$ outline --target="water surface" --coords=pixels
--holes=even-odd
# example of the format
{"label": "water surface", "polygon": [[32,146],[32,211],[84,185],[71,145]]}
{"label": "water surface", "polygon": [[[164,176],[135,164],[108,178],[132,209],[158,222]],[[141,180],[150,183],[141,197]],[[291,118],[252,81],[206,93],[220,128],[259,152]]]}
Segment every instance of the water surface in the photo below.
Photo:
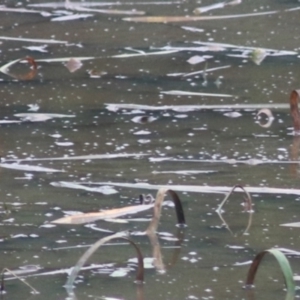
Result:
{"label": "water surface", "polygon": [[[78,57],[97,57],[83,62],[83,66],[73,74],[60,62],[38,62],[38,76],[30,81],[21,81],[1,73],[1,101],[0,120],[21,120],[16,114],[29,113],[31,104],[37,105],[38,113],[68,115],[37,122],[22,119],[20,123],[0,124],[0,154],[6,164],[21,159],[20,165],[38,166],[60,170],[65,172],[38,172],[1,168],[1,266],[15,271],[31,265],[39,268],[28,280],[41,294],[32,296],[28,288],[15,280],[6,282],[7,297],[14,299],[67,299],[68,295],[63,287],[67,277],[67,273],[38,276],[37,274],[71,268],[86,248],[69,248],[78,245],[89,245],[110,233],[93,230],[90,226],[72,225],[47,227],[48,222],[61,217],[68,211],[87,212],[138,204],[139,193],[149,193],[150,190],[115,187],[118,193],[109,195],[83,190],[54,187],[52,182],[106,182],[222,186],[230,187],[236,184],[247,186],[298,189],[299,171],[297,154],[298,140],[294,138],[288,107],[272,109],[275,119],[270,128],[260,127],[255,116],[259,109],[233,109],[233,104],[251,104],[260,107],[278,104],[288,104],[289,93],[298,87],[298,64],[299,36],[297,30],[299,10],[288,12],[284,10],[298,7],[297,1],[253,1],[210,11],[204,15],[222,15],[241,14],[277,10],[276,14],[245,18],[177,23],[137,23],[124,21],[122,15],[93,13],[92,17],[72,21],[54,22],[40,14],[1,12],[0,26],[3,37],[18,37],[36,39],[53,39],[67,42],[54,44],[1,40],[1,65],[29,55],[36,59]],[[158,231],[180,237],[181,243],[160,238],[161,251],[168,271],[160,275],[153,268],[146,270],[143,291],[136,291],[137,287],[134,283],[136,265],[127,261],[135,256],[134,251],[127,245],[106,246],[89,261],[103,266],[82,272],[75,290],[78,299],[98,299],[102,296],[126,299],[284,299],[284,282],[278,267],[271,256],[258,273],[255,298],[250,298],[243,288],[249,264],[242,264],[252,260],[259,251],[276,246],[298,250],[298,230],[279,226],[280,224],[299,221],[299,194],[271,194],[259,192],[252,194],[254,205],[253,222],[247,235],[242,234],[247,225],[249,214],[245,213],[241,204],[244,198],[238,192],[225,207],[224,217],[232,233],[224,227],[215,210],[224,198],[224,194],[180,192],[188,225],[182,232],[175,225],[175,215],[172,207],[165,207]],[[121,4],[94,8],[126,10],[144,10],[147,16],[190,16],[196,7],[211,5],[214,1],[191,2],[177,1],[162,3],[151,2],[134,4],[122,0]],[[193,48],[202,46],[194,42],[226,43],[239,46],[294,51],[293,55],[267,56],[259,66],[248,57],[232,57],[243,52],[229,48],[222,51],[215,47],[199,52]],[[98,221],[96,227],[113,232],[126,229],[141,231],[147,228],[147,222],[113,223]],[[166,46],[187,48],[181,51],[165,54],[118,58],[114,55],[159,51]],[[17,5],[11,1],[5,1],[6,6],[54,12],[55,8],[33,7],[28,5],[46,3],[46,1],[31,1]],[[147,236],[132,236],[146,257],[152,257],[151,245]],[[175,91],[232,95],[229,97],[222,96],[168,95],[162,91]],[[226,68],[193,76],[167,76],[174,73],[187,73],[227,66]],[[225,109],[184,109],[183,105],[225,105]],[[127,276],[117,278],[110,276],[115,269],[127,267],[131,269]],[[195,55],[211,57],[204,62],[193,65],[186,61]],[[151,106],[152,109],[112,107],[108,103],[118,105],[130,104]],[[134,156],[97,158],[84,156],[101,154],[120,155],[128,154]],[[23,47],[45,45],[47,52],[31,51]],[[298,273],[298,258],[291,258],[293,272]],[[130,217],[151,218],[152,210]],[[151,122],[136,122],[136,116],[151,117]],[[15,73],[26,66],[14,66]],[[92,78],[88,70],[99,76]],[[292,143],[296,155],[291,154]],[[158,109],[165,105],[171,106],[166,109]]]}

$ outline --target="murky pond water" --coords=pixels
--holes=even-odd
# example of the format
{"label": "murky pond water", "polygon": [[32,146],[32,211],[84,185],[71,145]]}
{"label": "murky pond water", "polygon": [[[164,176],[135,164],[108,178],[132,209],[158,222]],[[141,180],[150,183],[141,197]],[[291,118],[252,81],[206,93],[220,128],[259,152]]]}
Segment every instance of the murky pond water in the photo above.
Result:
{"label": "murky pond water", "polygon": [[[298,139],[294,137],[288,102],[290,92],[299,87],[299,36],[298,27],[300,1],[229,1],[221,8],[209,9],[216,1],[126,1],[106,3],[95,1],[69,4],[66,10],[63,1],[49,4],[45,1],[2,1],[6,8],[25,9],[29,11],[6,11],[0,6],[0,44],[1,66],[11,61],[29,56],[37,60],[38,74],[31,80],[17,80],[18,74],[26,74],[29,65],[17,63],[0,75],[0,100],[1,180],[0,225],[1,266],[17,273],[24,271],[26,279],[41,294],[33,296],[27,287],[17,280],[6,280],[4,298],[17,299],[142,299],[285,299],[284,281],[274,257],[267,257],[256,278],[257,288],[250,294],[243,289],[251,260],[262,250],[277,247],[299,250],[299,229],[279,225],[299,221],[299,192]],[[123,218],[132,220],[126,223],[100,221],[83,225],[54,225],[49,222],[75,212],[91,212],[138,204],[140,193],[155,195],[159,186],[167,185],[179,191],[188,227],[181,229],[177,227],[174,210],[170,205],[164,206],[158,230],[159,246],[154,253],[148,236],[131,235],[148,261],[160,249],[166,269],[162,275],[148,263],[143,286],[134,284],[136,266],[134,250],[123,240],[114,241],[97,251],[76,280],[75,295],[69,297],[63,286],[71,269],[90,244],[112,233],[128,229],[134,232],[146,230],[153,213],[151,209]],[[242,184],[253,197],[253,215],[244,211],[242,194],[237,192],[223,208],[221,219],[215,210],[234,184]],[[159,19],[134,20],[134,11],[144,11],[146,16],[196,16],[192,13],[198,6],[205,10],[196,17],[229,15],[226,19],[197,20]],[[262,108],[270,108],[275,116],[271,127],[260,126],[255,114]],[[65,66],[71,58],[83,65],[73,73]],[[295,274],[300,272],[298,255],[289,259]],[[251,228],[244,232],[252,215]],[[203,188],[192,193],[192,187]],[[264,59],[259,63],[256,56]]]}

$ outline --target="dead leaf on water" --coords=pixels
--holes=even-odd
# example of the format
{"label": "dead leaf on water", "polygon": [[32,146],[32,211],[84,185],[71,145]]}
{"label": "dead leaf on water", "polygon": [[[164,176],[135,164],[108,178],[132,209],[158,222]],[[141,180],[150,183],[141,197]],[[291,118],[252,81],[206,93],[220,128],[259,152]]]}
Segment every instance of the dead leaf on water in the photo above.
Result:
{"label": "dead leaf on water", "polygon": [[72,73],[76,71],[82,67],[83,65],[81,61],[79,59],[75,58],[70,58],[70,59],[65,65],[68,70]]}
{"label": "dead leaf on water", "polygon": [[263,49],[258,48],[254,50],[253,50],[251,54],[250,55],[251,60],[257,65],[260,65],[265,58],[267,57],[268,53]]}
{"label": "dead leaf on water", "polygon": [[[37,74],[37,65],[35,60],[31,57],[25,57],[27,58],[18,59],[13,61],[6,64],[0,68],[0,72],[1,72],[9,76],[19,80],[32,80]],[[10,68],[20,62],[24,62],[22,61],[27,61],[29,64],[31,68],[32,69],[28,72],[24,74],[17,74],[11,71],[10,72]]]}

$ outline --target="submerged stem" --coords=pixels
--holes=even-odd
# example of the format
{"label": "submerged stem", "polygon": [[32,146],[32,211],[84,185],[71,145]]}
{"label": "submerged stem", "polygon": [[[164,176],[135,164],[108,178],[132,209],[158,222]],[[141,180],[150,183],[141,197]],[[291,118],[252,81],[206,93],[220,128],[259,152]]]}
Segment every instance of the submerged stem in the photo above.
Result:
{"label": "submerged stem", "polygon": [[6,268],[5,267],[2,271],[1,276],[1,284],[0,291],[3,292],[4,290],[4,273],[5,271],[9,273],[20,281],[24,284],[30,288],[33,294],[39,294],[39,292],[33,287],[24,279],[20,277],[12,271],[10,269]]}

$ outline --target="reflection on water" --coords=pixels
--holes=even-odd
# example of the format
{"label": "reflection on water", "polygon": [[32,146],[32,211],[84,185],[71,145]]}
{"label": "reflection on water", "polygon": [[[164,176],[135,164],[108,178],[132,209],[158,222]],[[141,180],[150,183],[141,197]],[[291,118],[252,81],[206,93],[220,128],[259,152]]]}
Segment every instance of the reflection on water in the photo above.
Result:
{"label": "reflection on water", "polygon": [[[19,61],[0,73],[1,106],[0,115],[1,164],[0,241],[2,252],[2,266],[21,274],[41,293],[35,299],[68,299],[63,286],[71,268],[82,254],[84,248],[110,233],[124,230],[143,231],[153,211],[129,217],[126,224],[101,221],[87,225],[55,225],[50,222],[68,213],[91,212],[140,204],[137,195],[167,184],[175,188],[180,184],[180,194],[188,227],[175,238],[173,208],[164,206],[158,235],[133,237],[146,258],[158,257],[159,266],[168,270],[162,275],[152,268],[146,269],[143,293],[133,285],[135,265],[127,259],[132,256],[131,249],[123,244],[106,245],[80,274],[75,290],[78,299],[106,297],[124,299],[248,299],[243,288],[249,263],[258,252],[275,246],[298,250],[298,229],[278,226],[282,224],[298,222],[298,138],[293,136],[288,100],[290,92],[298,88],[298,59],[299,46],[297,26],[299,6],[291,1],[229,1],[219,4],[207,0],[200,3],[187,1],[89,2],[65,2],[50,3],[44,0],[17,3],[6,0],[0,8],[0,41],[1,65],[31,56],[37,64],[37,75],[33,62],[29,73],[32,79],[17,77],[26,74],[30,66]],[[216,210],[232,186],[240,183],[251,193],[254,213],[251,227],[246,235],[231,235],[221,223]],[[257,286],[253,299],[281,299],[285,296],[280,271],[267,259],[256,280]],[[243,232],[250,216],[244,212],[238,195],[227,203],[222,214],[232,232]],[[23,299],[32,297],[29,290],[16,280],[6,280],[7,297]],[[259,126],[256,116],[259,109],[271,109],[274,119],[270,126]],[[213,16],[217,19],[187,22],[195,10],[202,13],[194,17]],[[119,278],[110,276],[113,272],[124,268],[129,271]],[[137,23],[143,12],[146,17],[161,17]],[[296,274],[297,256],[290,258]],[[178,16],[184,17],[185,22],[179,22]]]}

